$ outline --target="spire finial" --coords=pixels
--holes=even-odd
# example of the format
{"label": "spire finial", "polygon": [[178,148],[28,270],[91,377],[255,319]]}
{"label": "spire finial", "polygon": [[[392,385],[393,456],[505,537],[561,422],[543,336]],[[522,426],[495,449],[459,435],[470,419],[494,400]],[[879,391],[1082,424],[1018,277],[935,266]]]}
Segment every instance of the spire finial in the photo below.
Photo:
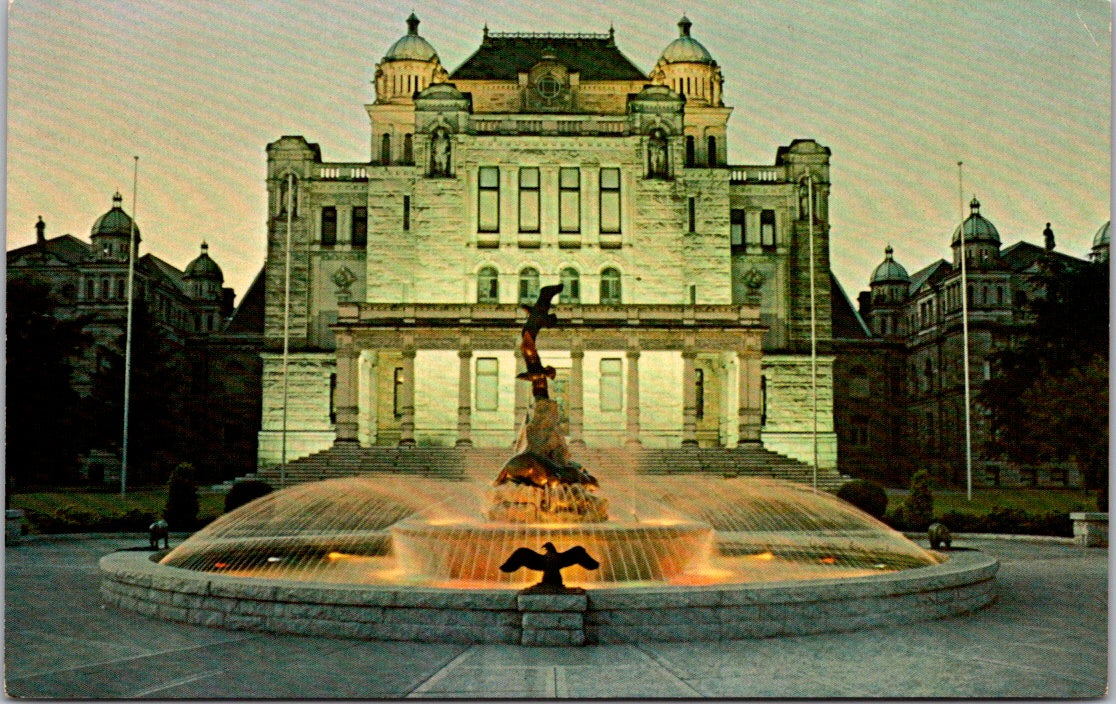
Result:
{"label": "spire finial", "polygon": [[408,33],[412,35],[417,35],[420,21],[416,15],[413,10],[410,15],[406,21],[408,28]]}
{"label": "spire finial", "polygon": [[973,215],[978,215],[981,205],[975,194],[974,194],[970,203],[970,208]]}
{"label": "spire finial", "polygon": [[678,26],[680,30],[680,36],[684,36],[686,37],[690,36],[690,29],[693,23],[684,14],[678,23]]}
{"label": "spire finial", "polygon": [[206,241],[204,239],[201,245],[201,252],[203,253],[207,253],[209,247]]}
{"label": "spire finial", "polygon": [[885,258],[890,261],[893,257],[893,247],[888,243],[885,249]]}
{"label": "spire finial", "polygon": [[122,206],[122,197],[121,193],[117,190],[113,196],[113,206],[118,208]]}

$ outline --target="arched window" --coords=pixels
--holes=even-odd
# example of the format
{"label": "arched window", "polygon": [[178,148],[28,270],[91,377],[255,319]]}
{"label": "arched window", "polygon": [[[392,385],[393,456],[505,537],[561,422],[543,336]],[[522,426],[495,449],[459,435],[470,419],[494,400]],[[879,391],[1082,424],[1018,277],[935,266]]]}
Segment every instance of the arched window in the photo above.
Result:
{"label": "arched window", "polygon": [[579,274],[577,270],[571,267],[567,267],[562,269],[560,273],[560,282],[564,286],[559,296],[559,303],[575,304],[580,303],[580,289]]}
{"label": "arched window", "polygon": [[539,274],[538,270],[532,267],[527,267],[520,272],[519,279],[519,303],[530,306],[536,302],[539,292]]}
{"label": "arched window", "polygon": [[622,299],[621,280],[620,272],[616,269],[611,267],[605,269],[601,272],[600,293],[600,303],[608,305],[619,305]]}
{"label": "arched window", "polygon": [[489,266],[485,266],[478,272],[477,279],[477,303],[499,303],[499,283],[497,270],[493,267]]}
{"label": "arched window", "polygon": [[414,163],[413,152],[413,138],[412,134],[408,133],[404,135],[403,148],[402,163],[410,165]]}
{"label": "arched window", "polygon": [[381,140],[381,164],[388,165],[391,163],[391,141],[389,133],[383,133]]}
{"label": "arched window", "polygon": [[707,137],[707,162],[709,167],[713,167],[717,166],[717,142],[716,137],[711,135]]}
{"label": "arched window", "polygon": [[692,168],[695,164],[695,139],[693,135],[687,135],[685,138],[685,165]]}

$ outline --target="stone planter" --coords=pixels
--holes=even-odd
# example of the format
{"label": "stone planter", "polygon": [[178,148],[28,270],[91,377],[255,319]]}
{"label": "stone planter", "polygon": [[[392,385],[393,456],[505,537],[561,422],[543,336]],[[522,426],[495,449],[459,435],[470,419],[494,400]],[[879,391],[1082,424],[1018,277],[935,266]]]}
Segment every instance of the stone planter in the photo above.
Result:
{"label": "stone planter", "polygon": [[1108,512],[1074,512],[1069,515],[1073,523],[1074,540],[1079,545],[1087,547],[1108,547]]}

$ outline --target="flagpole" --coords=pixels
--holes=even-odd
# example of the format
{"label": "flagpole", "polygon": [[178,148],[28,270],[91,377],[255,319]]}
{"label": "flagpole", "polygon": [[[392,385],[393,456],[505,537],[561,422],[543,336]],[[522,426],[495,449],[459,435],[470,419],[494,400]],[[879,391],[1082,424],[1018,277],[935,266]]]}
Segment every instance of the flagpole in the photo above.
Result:
{"label": "flagpole", "polygon": [[293,174],[288,174],[287,200],[286,205],[287,216],[285,246],[284,286],[283,344],[282,367],[282,409],[280,483],[281,487],[285,486],[286,480],[287,446],[288,404],[289,387],[288,378],[289,352],[290,292],[291,262],[291,237],[294,196]]}
{"label": "flagpole", "polygon": [[126,315],[126,332],[124,378],[123,419],[120,488],[122,499],[126,496],[129,439],[130,387],[131,367],[131,353],[133,329],[133,293],[136,245],[135,240],[135,220],[137,213],[138,155],[134,157],[132,215],[129,234]]}
{"label": "flagpole", "polygon": [[817,489],[818,462],[818,409],[817,386],[817,347],[816,318],[816,299],[814,225],[814,204],[812,174],[808,174],[807,179],[808,203],[808,227],[810,291],[811,355],[812,428],[813,463],[812,478],[813,489]]}
{"label": "flagpole", "polygon": [[967,500],[972,502],[972,468],[971,435],[971,401],[969,344],[966,246],[964,206],[962,161],[958,161],[959,202],[961,255],[961,284],[963,343],[963,361],[965,412],[965,449]]}

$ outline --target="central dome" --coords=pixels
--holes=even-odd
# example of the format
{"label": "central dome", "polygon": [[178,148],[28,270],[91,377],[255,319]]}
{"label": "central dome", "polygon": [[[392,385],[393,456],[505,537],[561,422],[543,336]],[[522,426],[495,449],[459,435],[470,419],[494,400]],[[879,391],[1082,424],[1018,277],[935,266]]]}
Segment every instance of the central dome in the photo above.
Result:
{"label": "central dome", "polygon": [[678,24],[680,31],[680,36],[674,40],[664,49],[660,61],[667,63],[694,63],[711,64],[715,63],[710,53],[702,44],[690,36],[690,29],[693,23],[684,15]]}
{"label": "central dome", "polygon": [[223,283],[223,273],[220,268],[208,253],[208,245],[204,241],[201,246],[201,254],[187,265],[184,274],[184,278],[192,278],[212,280]]}
{"label": "central dome", "polygon": [[885,250],[885,260],[875,268],[872,274],[870,284],[896,282],[909,283],[910,279],[909,275],[905,268],[893,259],[893,249],[889,244]]}
{"label": "central dome", "polygon": [[[113,195],[113,207],[95,221],[91,231],[91,236],[108,235],[132,235],[133,222],[131,217],[126,214],[122,208],[122,195],[118,192]],[[139,237],[139,227],[135,226],[135,236]]]}
{"label": "central dome", "polygon": [[[963,223],[966,244],[981,241],[994,243],[998,245],[1001,241],[996,227],[979,213],[981,203],[974,197],[970,204],[971,214]],[[952,246],[958,246],[961,242],[961,226],[954,230],[952,238]]]}
{"label": "central dome", "polygon": [[395,42],[384,57],[385,60],[406,60],[429,61],[437,58],[437,53],[431,44],[417,33],[418,26],[420,21],[413,12],[407,19],[408,33]]}

